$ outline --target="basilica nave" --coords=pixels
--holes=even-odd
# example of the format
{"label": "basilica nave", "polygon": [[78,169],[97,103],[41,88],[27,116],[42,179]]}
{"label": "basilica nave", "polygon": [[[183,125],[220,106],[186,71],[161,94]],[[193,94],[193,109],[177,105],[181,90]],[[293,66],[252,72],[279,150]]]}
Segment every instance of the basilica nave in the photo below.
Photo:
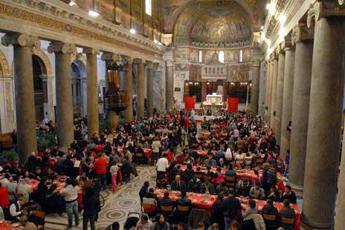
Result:
{"label": "basilica nave", "polygon": [[[344,77],[345,3],[339,0],[59,0],[1,0],[0,5],[0,168],[0,194],[8,194],[8,202],[0,202],[5,218],[0,221],[0,229],[25,229],[28,222],[10,214],[11,205],[17,203],[26,207],[28,201],[38,203],[45,214],[45,229],[89,229],[75,220],[77,227],[71,224],[72,213],[68,196],[64,196],[65,189],[77,182],[80,217],[93,219],[94,213],[88,214],[81,208],[88,192],[95,193],[95,184],[86,188],[89,180],[102,185],[101,192],[97,193],[104,201],[99,211],[96,229],[103,229],[117,221],[123,230],[129,212],[141,213],[137,229],[146,229],[139,224],[152,222],[153,229],[196,229],[211,229],[215,223],[219,229],[242,229],[250,215],[247,211],[254,199],[255,208],[267,229],[345,229],[345,162],[341,159],[345,151],[342,147],[344,120]],[[208,216],[203,227],[186,228],[190,223],[180,219],[178,204],[171,213],[163,215],[160,196],[168,192],[176,192],[173,185],[177,180],[179,197],[186,193],[191,203],[188,217],[193,218],[193,209],[203,209]],[[275,169],[273,187],[281,192],[275,203],[280,207],[294,209],[295,214],[289,227],[277,213],[276,227],[270,227],[260,203],[267,206],[271,187],[267,187],[266,176]],[[152,187],[156,198],[158,221],[150,215],[148,220],[142,218],[145,207],[142,200]],[[47,208],[50,203],[40,203],[34,195],[51,188],[49,183],[61,188],[51,190],[51,195],[61,202],[61,207]],[[239,222],[230,216],[226,201],[228,196],[241,201],[243,218]],[[188,186],[194,176],[202,185],[211,180],[217,192],[198,192]],[[263,199],[238,191],[247,181],[253,190],[257,184],[266,194]],[[11,183],[20,185],[24,180],[31,189],[24,206],[23,195],[11,190]],[[213,203],[207,208],[194,199],[195,194],[206,195],[204,199]],[[219,200],[223,211],[221,223],[213,218]],[[291,192],[297,196],[297,201],[287,204],[283,198]],[[196,178],[200,167],[213,179]],[[232,189],[227,180],[233,170],[236,183]],[[139,194],[145,181],[151,183],[143,197]],[[190,164],[193,177],[186,179],[185,172]],[[180,180],[170,175],[181,176],[186,188],[180,188]],[[168,166],[163,170],[160,163],[168,159]],[[221,195],[223,185],[230,190]],[[49,212],[61,208],[61,213]],[[232,158],[226,158],[229,150]]]}

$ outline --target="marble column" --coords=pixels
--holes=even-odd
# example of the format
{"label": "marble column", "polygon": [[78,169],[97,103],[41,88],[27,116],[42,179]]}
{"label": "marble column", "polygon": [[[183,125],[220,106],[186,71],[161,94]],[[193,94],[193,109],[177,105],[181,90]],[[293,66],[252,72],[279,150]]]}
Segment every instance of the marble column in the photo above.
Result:
{"label": "marble column", "polygon": [[270,60],[267,61],[267,65],[266,78],[267,78],[266,83],[267,81],[266,88],[266,102],[265,106],[266,120],[268,121],[270,120],[271,112],[271,95],[272,77],[271,75],[272,71],[272,64]]}
{"label": "marble column", "polygon": [[270,117],[270,125],[273,130],[276,131],[275,126],[276,107],[276,98],[277,80],[278,66],[278,62],[277,55],[273,55],[272,65],[271,82],[271,87],[270,100],[271,110]]}
{"label": "marble column", "polygon": [[21,165],[25,164],[29,155],[33,152],[37,152],[36,133],[34,91],[33,76],[32,57],[32,52],[33,48],[40,48],[40,43],[37,38],[26,34],[12,33],[7,33],[2,39],[2,44],[6,46],[13,45],[14,72],[16,109],[17,137],[17,150],[19,154],[19,160]]}
{"label": "marble column", "polygon": [[166,64],[166,107],[167,111],[172,111],[170,110],[174,109],[174,83],[173,62],[171,61],[167,61]]}
{"label": "marble column", "polygon": [[291,120],[292,112],[293,85],[294,75],[295,53],[294,46],[293,48],[290,41],[286,41],[285,56],[284,80],[282,113],[281,115],[282,119],[281,124],[281,133],[280,152],[284,160],[287,152],[290,148],[290,132],[288,128],[289,124]]}
{"label": "marble column", "polygon": [[302,30],[298,27],[294,28],[294,34],[295,36],[294,41],[296,47],[295,52],[294,81],[292,103],[292,122],[290,146],[289,180],[289,182],[294,190],[299,194],[301,194],[303,190],[305,165],[308,125],[309,108],[310,96],[311,74],[312,67],[313,47],[312,35],[304,34],[301,36],[301,31],[308,31],[305,25]]}
{"label": "marble column", "polygon": [[[105,71],[106,75],[106,82],[107,92],[109,89],[109,82],[115,79],[118,81],[119,81],[118,71],[116,71],[111,69],[112,64],[116,61],[118,57],[114,54],[109,52],[103,52],[101,59],[106,62],[106,67]],[[117,113],[108,109],[107,108],[106,121],[107,119],[108,128],[114,131],[117,127],[118,126],[119,118]]]}
{"label": "marble column", "polygon": [[[340,173],[338,179],[338,192],[336,206],[335,226],[335,230],[341,230],[345,229],[345,179],[344,181],[345,175],[345,144],[344,146],[345,140],[345,133],[343,133],[343,137],[342,141],[343,145],[342,146],[342,153],[340,169]],[[344,119],[343,127],[345,127],[345,121]],[[344,112],[343,114],[343,118],[345,116]]]}
{"label": "marble column", "polygon": [[261,61],[263,62],[260,62],[260,68],[259,87],[259,98],[258,113],[261,117],[265,118],[265,111],[266,101],[266,97],[267,75],[266,77],[267,66],[265,61]]}
{"label": "marble column", "polygon": [[145,116],[145,65],[143,60],[139,60],[138,62],[139,68],[137,82],[137,118],[139,119],[143,119]]}
{"label": "marble column", "polygon": [[259,94],[260,72],[260,62],[256,61],[254,61],[254,62],[250,68],[251,68],[251,77],[252,75],[251,81],[252,79],[251,96],[249,108],[250,110],[251,111],[256,114],[258,113],[259,101]]}
{"label": "marble column", "polygon": [[154,81],[154,64],[150,62],[147,63],[148,68],[147,81],[147,113],[148,117],[152,117],[153,116],[154,106],[154,87],[153,89]]}
{"label": "marble column", "polygon": [[99,132],[99,122],[98,99],[98,95],[97,62],[97,58],[98,50],[93,48],[85,48],[83,53],[86,53],[87,61],[86,59],[87,65],[86,64],[87,72],[87,103],[88,125],[88,132],[91,136],[92,135]]}
{"label": "marble column", "polygon": [[312,73],[308,127],[307,150],[305,169],[303,201],[302,224],[306,229],[333,229],[334,225],[334,214],[337,189],[337,181],[339,161],[340,145],[340,133],[342,114],[343,91],[344,85],[344,61],[344,42],[338,42],[345,40],[345,26],[344,19],[331,14],[339,15],[338,8],[330,9],[319,8],[325,5],[316,4],[317,10],[325,12],[334,17],[322,17],[324,14],[317,18],[315,24],[314,48],[313,52]]}
{"label": "marble column", "polygon": [[127,93],[128,101],[128,106],[124,112],[124,115],[126,122],[132,122],[133,120],[133,79],[132,58],[128,57],[126,57],[125,64],[125,70],[126,74],[125,83],[125,89]]}
{"label": "marble column", "polygon": [[278,66],[277,83],[275,97],[276,95],[275,106],[275,121],[274,126],[275,130],[274,130],[278,144],[280,144],[281,136],[281,129],[282,113],[283,99],[284,79],[285,58],[285,54],[284,49],[281,49],[279,53],[278,60]]}
{"label": "marble column", "polygon": [[56,89],[56,109],[57,133],[59,146],[65,150],[70,146],[74,139],[73,111],[72,94],[72,83],[71,70],[72,56],[76,51],[75,45],[67,43],[57,42],[52,42],[48,48],[49,53],[55,53]]}

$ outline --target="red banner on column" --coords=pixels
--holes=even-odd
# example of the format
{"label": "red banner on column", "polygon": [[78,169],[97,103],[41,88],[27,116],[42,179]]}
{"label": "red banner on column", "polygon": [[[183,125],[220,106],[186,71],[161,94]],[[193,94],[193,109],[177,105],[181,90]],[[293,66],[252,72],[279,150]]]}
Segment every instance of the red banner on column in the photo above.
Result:
{"label": "red banner on column", "polygon": [[228,98],[228,111],[233,111],[231,112],[238,111],[239,103],[239,99],[237,98]]}
{"label": "red banner on column", "polygon": [[191,110],[195,109],[195,97],[185,97],[184,100],[185,106],[185,110]]}

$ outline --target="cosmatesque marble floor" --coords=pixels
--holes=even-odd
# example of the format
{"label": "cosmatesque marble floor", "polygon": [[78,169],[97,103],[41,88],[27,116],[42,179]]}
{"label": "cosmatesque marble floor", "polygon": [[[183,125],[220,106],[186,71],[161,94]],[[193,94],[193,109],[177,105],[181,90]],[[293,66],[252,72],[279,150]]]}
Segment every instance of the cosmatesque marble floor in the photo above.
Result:
{"label": "cosmatesque marble floor", "polygon": [[[97,230],[101,230],[104,229],[111,224],[116,221],[123,225],[127,218],[129,212],[140,212],[140,202],[138,194],[141,187],[146,180],[149,181],[151,186],[155,186],[156,172],[154,166],[137,166],[138,173],[138,177],[132,178],[130,182],[121,186],[114,194],[110,189],[102,193],[106,200],[105,204],[100,213],[98,221],[96,225]],[[51,230],[55,230],[66,229],[67,225],[67,217],[65,213],[62,217],[57,215],[51,216],[46,217],[46,222],[45,229]],[[75,227],[72,229],[82,229],[82,221],[80,221],[79,227]],[[83,214],[80,214],[81,219]]]}

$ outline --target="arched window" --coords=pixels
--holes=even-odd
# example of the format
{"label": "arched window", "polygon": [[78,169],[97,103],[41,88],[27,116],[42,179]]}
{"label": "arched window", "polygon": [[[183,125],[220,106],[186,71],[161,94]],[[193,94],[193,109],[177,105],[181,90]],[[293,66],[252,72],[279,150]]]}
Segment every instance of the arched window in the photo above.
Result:
{"label": "arched window", "polygon": [[203,59],[203,54],[202,50],[199,50],[199,54],[198,59],[199,57],[199,63],[202,63]]}
{"label": "arched window", "polygon": [[239,55],[239,62],[243,62],[243,51],[241,48]]}
{"label": "arched window", "polygon": [[152,0],[145,0],[145,13],[150,16],[152,16]]}
{"label": "arched window", "polygon": [[219,62],[224,63],[224,51],[219,51],[218,56],[218,58]]}

